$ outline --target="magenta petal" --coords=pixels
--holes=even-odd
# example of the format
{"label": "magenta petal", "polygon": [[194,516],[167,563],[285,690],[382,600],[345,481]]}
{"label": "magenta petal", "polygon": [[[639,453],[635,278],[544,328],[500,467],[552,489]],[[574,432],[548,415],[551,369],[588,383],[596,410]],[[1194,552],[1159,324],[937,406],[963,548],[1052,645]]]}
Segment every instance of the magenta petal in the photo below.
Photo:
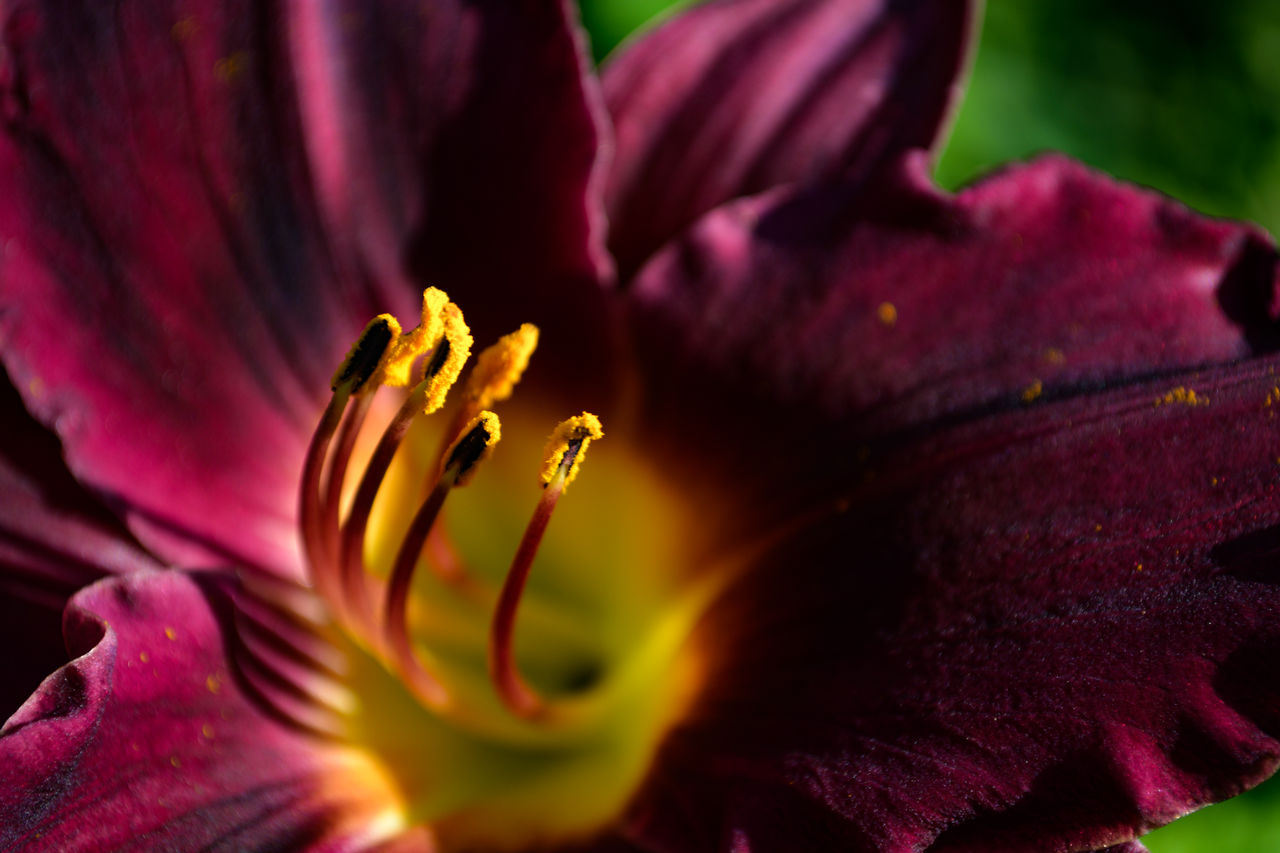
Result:
{"label": "magenta petal", "polygon": [[[1280,454],[1276,439],[1277,359],[1269,358],[980,417],[909,441],[870,460],[867,479],[827,514],[778,547],[737,584],[706,625],[708,643],[726,652],[708,680],[712,694],[672,742],[654,790],[676,804],[654,814],[720,813],[729,825],[767,840],[786,825],[837,827],[849,850],[1013,851],[1094,849],[1129,839],[1207,802],[1231,796],[1271,775],[1280,757]],[[1195,389],[1198,399],[1165,402],[1169,387]],[[751,804],[775,803],[771,820]]]}
{"label": "magenta petal", "polygon": [[904,150],[933,144],[952,100],[971,27],[971,4],[960,0],[724,0],[696,6],[640,39],[606,62],[602,74],[606,102],[615,125],[617,150],[606,191],[611,246],[625,275],[634,271],[646,257],[700,215],[733,198],[788,183],[842,174],[855,177],[870,174]]}
{"label": "magenta petal", "polygon": [[315,844],[316,849],[347,849],[335,841],[362,829],[351,808],[360,798],[359,778],[344,773],[338,749],[303,738],[266,717],[242,695],[223,654],[225,619],[217,596],[182,573],[140,573],[95,585],[75,597],[66,620],[68,644],[80,657],[53,675],[0,732],[0,847],[76,851],[122,849],[132,844],[152,849],[292,850]]}
{"label": "magenta petal", "polygon": [[67,470],[56,438],[27,414],[6,376],[0,373],[0,528],[0,646],[9,650],[0,666],[0,718],[8,717],[48,673],[66,660],[61,630],[62,610],[74,591],[110,573],[157,565],[136,545],[117,519],[80,486]]}
{"label": "magenta petal", "polygon": [[[0,352],[33,414],[59,431],[75,474],[124,506],[130,525],[150,546],[182,565],[251,563],[291,572],[297,565],[293,510],[303,450],[335,365],[369,316],[383,309],[415,314],[415,282],[400,271],[408,256],[468,308],[487,285],[506,287],[517,303],[551,281],[595,281],[600,264],[587,188],[595,163],[595,118],[582,82],[582,58],[561,2],[345,5],[306,3],[284,7],[177,1],[128,5],[6,3],[0,57],[0,245]],[[469,268],[472,251],[486,259]]]}

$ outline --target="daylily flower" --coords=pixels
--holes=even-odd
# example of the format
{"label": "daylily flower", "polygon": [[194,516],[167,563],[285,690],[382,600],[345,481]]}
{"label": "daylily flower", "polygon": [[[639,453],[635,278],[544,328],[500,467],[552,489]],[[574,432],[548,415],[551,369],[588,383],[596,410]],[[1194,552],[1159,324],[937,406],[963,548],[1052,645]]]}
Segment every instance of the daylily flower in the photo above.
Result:
{"label": "daylily flower", "polygon": [[[0,731],[0,845],[8,849],[855,851],[1137,851],[1143,831],[1265,779],[1280,756],[1280,519],[1275,245],[1254,227],[1213,220],[1054,156],[1015,166],[951,197],[929,182],[929,160],[963,63],[971,9],[956,0],[726,0],[694,8],[630,45],[593,77],[568,8],[550,0],[492,3],[14,2],[6,3],[0,67],[0,354],[17,393],[3,399],[0,524],[12,685],[26,692],[53,658],[50,615],[60,610],[71,662],[47,677]],[[473,340],[482,356],[441,401]]]}

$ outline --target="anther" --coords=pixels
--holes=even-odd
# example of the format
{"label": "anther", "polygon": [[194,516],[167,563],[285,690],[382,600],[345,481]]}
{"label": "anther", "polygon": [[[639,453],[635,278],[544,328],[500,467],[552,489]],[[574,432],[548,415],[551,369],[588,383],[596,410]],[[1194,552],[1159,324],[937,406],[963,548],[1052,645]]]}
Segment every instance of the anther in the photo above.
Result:
{"label": "anther", "polygon": [[412,369],[417,359],[436,346],[443,334],[442,316],[449,303],[448,297],[443,291],[432,287],[424,290],[419,324],[412,330],[399,336],[384,371],[384,384],[394,387],[408,387],[415,384],[412,374]]}
{"label": "anther", "polygon": [[473,339],[460,311],[454,304],[448,302],[440,313],[441,331],[441,340],[424,366],[423,381],[425,385],[424,414],[432,414],[443,406],[447,392],[453,387],[470,355]]}
{"label": "anther", "polygon": [[531,357],[538,344],[539,330],[534,324],[525,323],[516,331],[504,336],[481,352],[467,382],[464,396],[479,409],[489,409],[493,404],[510,398],[528,365]]}
{"label": "anther", "polygon": [[401,335],[401,327],[397,320],[389,314],[381,314],[371,320],[356,341],[336,372],[331,383],[331,388],[335,393],[344,387],[352,394],[360,391],[386,362],[388,352]]}
{"label": "anther", "polygon": [[491,454],[493,448],[500,437],[500,427],[498,417],[491,412],[486,411],[481,413],[473,420],[464,433],[453,445],[448,452],[441,476],[442,480],[453,479],[455,485],[459,486],[467,484],[474,475],[479,462]]}
{"label": "anther", "polygon": [[441,707],[448,702],[448,694],[414,652],[407,625],[407,602],[413,574],[428,536],[450,491],[469,482],[481,462],[489,456],[500,438],[500,422],[494,413],[486,411],[480,413],[448,451],[445,464],[428,496],[415,515],[397,554],[387,588],[383,609],[383,627],[386,646],[402,675],[424,702],[433,707]]}
{"label": "anther", "polygon": [[491,628],[489,647],[489,665],[490,677],[501,700],[512,712],[525,717],[535,717],[544,707],[543,701],[521,676],[514,660],[512,640],[517,609],[536,554],[558,500],[577,474],[589,443],[604,436],[600,422],[595,415],[584,413],[559,424],[548,441],[541,476],[543,492],[522,538],[503,586]]}
{"label": "anther", "polygon": [[587,412],[559,423],[549,438],[544,451],[544,461],[541,477],[544,488],[549,487],[555,478],[563,477],[565,487],[576,478],[586,446],[593,440],[603,437],[602,424],[595,415]]}

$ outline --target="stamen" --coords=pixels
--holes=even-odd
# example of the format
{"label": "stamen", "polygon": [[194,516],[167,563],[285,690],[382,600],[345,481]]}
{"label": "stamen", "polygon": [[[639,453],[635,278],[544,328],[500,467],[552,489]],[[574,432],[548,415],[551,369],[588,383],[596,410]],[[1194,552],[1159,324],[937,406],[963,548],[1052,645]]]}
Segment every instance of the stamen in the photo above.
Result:
{"label": "stamen", "polygon": [[[390,464],[414,419],[421,413],[430,414],[440,407],[450,386],[455,382],[463,364],[469,355],[472,339],[460,311],[450,303],[446,303],[434,317],[441,335],[423,364],[423,375],[383,433],[362,477],[342,530],[339,558],[341,585],[356,623],[368,628],[370,612],[363,558],[369,518],[373,504]],[[433,288],[424,294],[424,325],[426,322],[426,306]],[[393,359],[404,353],[398,352]]]}
{"label": "stamen", "polygon": [[[504,336],[481,352],[468,377],[460,405],[454,415],[449,426],[442,434],[435,460],[437,466],[442,465],[448,450],[469,427],[479,413],[510,397],[523,375],[538,344],[539,330],[534,324],[525,323],[516,331]],[[468,575],[444,532],[438,528],[432,531],[426,546],[432,555],[429,564],[433,572],[444,582],[458,587],[468,581]]]}
{"label": "stamen", "polygon": [[[318,424],[304,463],[300,501],[301,528],[314,588],[353,635],[366,640],[374,652],[396,670],[425,705],[443,713],[454,701],[438,677],[439,667],[429,652],[416,650],[408,626],[409,596],[414,574],[428,544],[434,542],[433,552],[454,554],[442,532],[433,532],[447,495],[456,487],[466,485],[500,438],[500,424],[488,407],[511,396],[538,342],[538,328],[528,323],[483,352],[469,378],[462,403],[444,434],[432,487],[410,523],[384,585],[366,570],[364,554],[371,512],[387,471],[416,417],[439,410],[468,358],[473,341],[460,310],[438,289],[424,290],[421,323],[407,333],[390,314],[374,318],[356,341],[332,379],[333,396]],[[503,704],[516,715],[532,717],[544,711],[545,702],[523,679],[514,660],[513,637],[517,609],[538,549],[560,496],[575,478],[589,443],[604,436],[597,417],[584,413],[559,424],[548,442],[541,472],[543,492],[508,571],[493,618],[488,653],[490,677]],[[411,389],[376,444],[344,516],[342,504],[347,471],[375,391],[384,384]],[[266,660],[279,644],[271,633],[246,629],[246,635],[265,638],[254,646],[258,663]],[[455,554],[445,580],[466,580]],[[371,589],[385,589],[378,609],[372,608]]]}
{"label": "stamen", "polygon": [[466,485],[474,475],[480,462],[489,456],[500,437],[500,424],[496,415],[486,410],[475,418],[461,437],[449,450],[446,461],[430,493],[415,515],[397,554],[387,589],[383,610],[383,622],[386,645],[401,673],[423,701],[436,708],[448,702],[448,696],[441,684],[427,669],[415,654],[407,628],[407,602],[413,574],[424,545],[448,494],[453,488]]}
{"label": "stamen", "polygon": [[[332,563],[334,543],[327,537],[325,499],[321,494],[322,475],[330,444],[353,395],[358,399],[367,396],[364,392],[385,367],[386,357],[400,334],[400,327],[395,318],[384,314],[374,318],[365,328],[334,375],[331,383],[333,395],[314,432],[305,458],[299,496],[299,515],[304,551],[311,570],[313,582],[317,590],[333,592],[325,567]],[[335,457],[334,468],[340,481],[345,462]],[[339,443],[341,448],[346,442],[345,436]],[[336,479],[331,471],[330,482]]]}
{"label": "stamen", "polygon": [[513,713],[525,717],[535,716],[544,708],[543,700],[520,675],[514,659],[512,642],[517,608],[537,551],[559,498],[575,477],[590,441],[604,437],[599,418],[587,413],[560,423],[549,439],[541,475],[544,490],[518,548],[502,589],[491,629],[489,649],[489,668],[491,679],[502,701]]}

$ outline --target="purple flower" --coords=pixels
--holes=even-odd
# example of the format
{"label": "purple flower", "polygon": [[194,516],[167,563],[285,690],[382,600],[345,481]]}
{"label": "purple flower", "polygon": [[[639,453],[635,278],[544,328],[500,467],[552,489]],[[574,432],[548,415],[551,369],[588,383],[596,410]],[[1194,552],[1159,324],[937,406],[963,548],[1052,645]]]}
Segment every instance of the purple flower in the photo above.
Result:
{"label": "purple flower", "polygon": [[[0,66],[0,355],[14,386],[0,402],[0,572],[10,708],[57,662],[55,613],[74,660],[47,678],[0,730],[0,847],[27,850],[186,850],[1013,851],[1138,850],[1141,832],[1265,779],[1280,756],[1280,466],[1276,251],[1269,238],[1051,156],[1011,168],[951,197],[931,185],[928,153],[946,116],[971,23],[968,5],[947,0],[722,0],[692,9],[627,48],[594,78],[565,5],[531,0],[414,3],[14,2],[5,5]],[[494,381],[464,377],[439,414],[421,413],[475,339]],[[572,466],[601,433],[589,415],[561,427],[539,487],[545,433],[583,409],[601,415],[605,436],[567,491]]]}

